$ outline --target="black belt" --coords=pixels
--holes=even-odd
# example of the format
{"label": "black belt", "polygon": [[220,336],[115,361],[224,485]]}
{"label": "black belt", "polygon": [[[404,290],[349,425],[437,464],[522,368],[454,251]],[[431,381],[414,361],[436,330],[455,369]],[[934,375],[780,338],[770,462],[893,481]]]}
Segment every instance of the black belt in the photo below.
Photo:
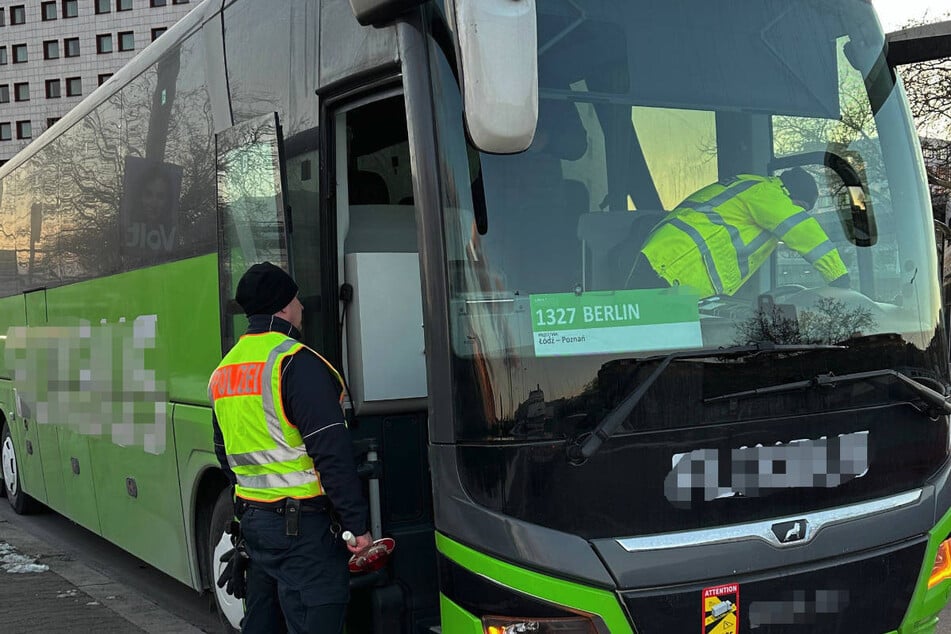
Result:
{"label": "black belt", "polygon": [[286,511],[289,505],[294,506],[299,505],[300,512],[309,513],[327,512],[329,506],[322,496],[319,498],[313,498],[302,500],[298,500],[290,498],[286,498],[273,502],[267,502],[248,500],[243,498],[239,498],[238,505],[242,512],[248,508],[252,508],[270,511],[283,515]]}

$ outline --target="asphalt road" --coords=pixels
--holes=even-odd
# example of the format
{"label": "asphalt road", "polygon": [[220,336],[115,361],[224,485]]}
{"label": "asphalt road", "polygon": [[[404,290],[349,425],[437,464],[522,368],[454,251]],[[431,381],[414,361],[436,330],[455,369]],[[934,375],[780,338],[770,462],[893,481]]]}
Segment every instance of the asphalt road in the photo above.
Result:
{"label": "asphalt road", "polygon": [[[201,596],[195,591],[60,515],[50,512],[27,516],[17,516],[4,500],[0,498],[0,522],[7,522],[12,526],[51,546],[55,550],[98,573],[147,597],[160,608],[206,633],[218,633],[224,631],[211,605],[211,596]],[[936,634],[951,634],[951,606],[942,612]]]}

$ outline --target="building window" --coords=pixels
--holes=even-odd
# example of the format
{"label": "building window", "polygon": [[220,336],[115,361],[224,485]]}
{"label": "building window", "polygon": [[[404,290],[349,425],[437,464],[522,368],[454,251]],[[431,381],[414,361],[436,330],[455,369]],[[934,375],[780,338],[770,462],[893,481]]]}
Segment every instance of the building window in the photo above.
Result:
{"label": "building window", "polygon": [[56,4],[55,0],[51,1],[41,3],[41,15],[43,21],[47,21],[56,20],[58,16]]}
{"label": "building window", "polygon": [[3,9],[4,8],[0,7],[0,27],[4,26],[5,22],[4,18],[5,14]]}
{"label": "building window", "polygon": [[79,38],[65,38],[64,43],[65,57],[78,57],[80,54]]}
{"label": "building window", "polygon": [[5,103],[9,102],[10,98],[9,91],[9,84],[2,84],[0,87],[0,103]]}
{"label": "building window", "polygon": [[132,10],[132,0],[116,0],[116,11],[128,11]]}
{"label": "building window", "polygon": [[14,64],[19,63],[24,63],[28,61],[27,48],[27,44],[18,44],[12,46],[12,55]]}
{"label": "building window", "polygon": [[8,63],[7,60],[7,50],[6,46],[0,46],[0,65],[5,65]]}
{"label": "building window", "polygon": [[66,78],[66,96],[69,97],[78,96],[82,95],[82,82],[80,77]]}
{"label": "building window", "polygon": [[23,121],[16,121],[17,139],[31,139],[32,137],[31,122],[27,120]]}
{"label": "building window", "polygon": [[166,6],[167,2],[167,0],[150,0],[150,7],[162,7]]}
{"label": "building window", "polygon": [[154,41],[165,32],[167,31],[167,27],[160,27],[151,29],[151,41]]}
{"label": "building window", "polygon": [[0,123],[0,141],[8,141],[12,139],[12,127],[9,122]]}
{"label": "building window", "polygon": [[58,40],[51,40],[49,41],[44,41],[43,43],[44,59],[56,59],[60,57],[59,48],[59,44]]}
{"label": "building window", "polygon": [[101,34],[96,36],[97,53],[101,54],[113,52],[112,38],[112,34]]}
{"label": "building window", "polygon": [[10,24],[13,25],[24,24],[26,21],[25,5],[17,5],[9,7],[10,17]]}
{"label": "building window", "polygon": [[47,118],[47,129],[51,127],[58,121],[62,118],[60,117],[50,117],[52,118]]}
{"label": "building window", "polygon": [[119,51],[129,51],[134,50],[134,34],[132,31],[118,32],[119,47]]}
{"label": "building window", "polygon": [[15,101],[20,102],[25,101],[29,101],[30,97],[29,84],[28,82],[24,82],[20,83],[14,83],[14,97]]}
{"label": "building window", "polygon": [[60,79],[51,79],[45,81],[45,92],[48,99],[60,98],[61,94]]}
{"label": "building window", "polygon": [[189,2],[189,0],[173,0],[173,4],[177,5],[188,4]]}
{"label": "building window", "polygon": [[98,77],[98,85],[100,86],[106,82],[111,76],[112,78],[112,73],[105,73],[103,74],[99,74]]}
{"label": "building window", "polygon": [[111,0],[95,0],[95,14],[105,14],[111,12]]}
{"label": "building window", "polygon": [[63,18],[74,18],[78,16],[78,0],[62,0],[62,12]]}

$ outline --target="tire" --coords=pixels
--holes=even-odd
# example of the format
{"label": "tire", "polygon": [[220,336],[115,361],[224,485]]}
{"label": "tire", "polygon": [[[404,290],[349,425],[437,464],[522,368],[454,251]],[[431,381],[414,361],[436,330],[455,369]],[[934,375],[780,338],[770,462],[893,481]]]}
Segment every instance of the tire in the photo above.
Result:
{"label": "tire", "polygon": [[212,513],[208,533],[209,537],[205,555],[211,575],[211,588],[214,598],[215,606],[225,632],[236,632],[240,630],[240,622],[244,615],[244,601],[227,594],[224,589],[217,586],[217,580],[226,564],[220,561],[221,556],[226,553],[232,548],[231,537],[224,531],[227,524],[234,516],[234,507],[230,488],[226,488],[219,495]]}
{"label": "tire", "polygon": [[0,438],[0,463],[2,463],[2,472],[3,488],[10,505],[17,514],[27,514],[35,512],[38,507],[38,502],[22,491],[21,473],[12,436],[9,430],[8,425],[4,424]]}

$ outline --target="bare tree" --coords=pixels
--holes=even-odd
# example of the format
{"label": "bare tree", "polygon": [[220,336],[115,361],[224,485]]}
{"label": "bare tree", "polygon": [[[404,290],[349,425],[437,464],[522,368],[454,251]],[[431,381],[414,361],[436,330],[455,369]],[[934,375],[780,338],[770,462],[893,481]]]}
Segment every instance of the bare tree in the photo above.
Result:
{"label": "bare tree", "polygon": [[[899,67],[898,72],[904,83],[911,109],[921,140],[932,198],[936,213],[944,220],[944,210],[948,207],[951,190],[951,56],[940,59],[910,64]],[[905,24],[904,29],[929,23],[951,20],[951,11],[935,18],[917,19]]]}
{"label": "bare tree", "polygon": [[768,303],[763,305],[745,321],[738,322],[735,342],[740,345],[755,342],[769,342],[779,344],[835,344],[875,330],[876,323],[870,310],[864,307],[852,307],[840,300],[829,298],[819,298],[811,309],[797,309],[793,306]]}

